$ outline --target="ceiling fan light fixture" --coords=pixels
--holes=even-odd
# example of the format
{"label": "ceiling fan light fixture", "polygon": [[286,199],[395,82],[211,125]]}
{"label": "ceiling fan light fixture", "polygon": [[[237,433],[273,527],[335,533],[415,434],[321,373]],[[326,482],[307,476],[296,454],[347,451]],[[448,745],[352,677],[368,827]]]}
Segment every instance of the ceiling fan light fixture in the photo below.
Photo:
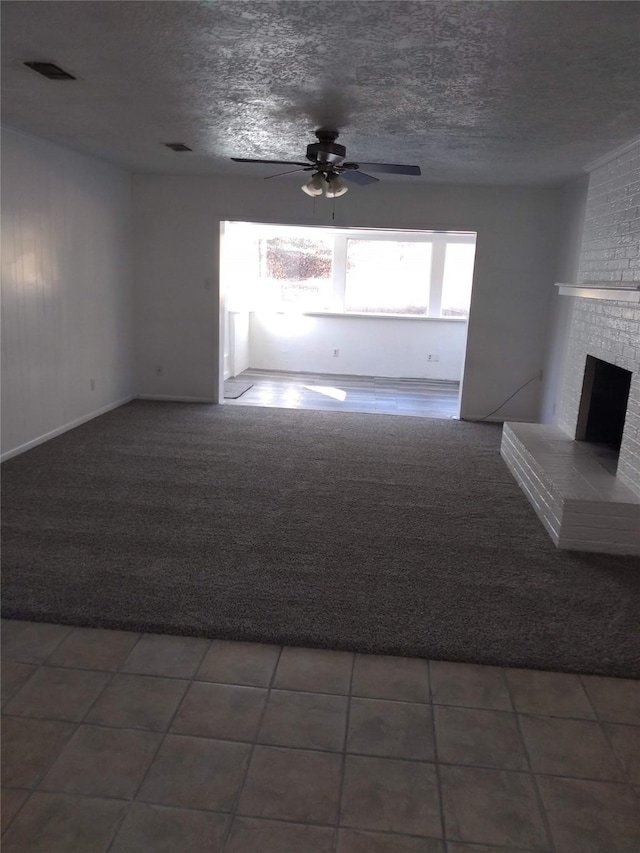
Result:
{"label": "ceiling fan light fixture", "polygon": [[325,194],[327,198],[337,198],[344,195],[348,191],[348,187],[339,175],[333,174],[327,178],[327,184],[325,190]]}
{"label": "ceiling fan light fixture", "polygon": [[323,195],[324,183],[324,177],[319,173],[317,173],[312,176],[308,182],[303,185],[301,189],[308,195],[312,197],[317,197]]}

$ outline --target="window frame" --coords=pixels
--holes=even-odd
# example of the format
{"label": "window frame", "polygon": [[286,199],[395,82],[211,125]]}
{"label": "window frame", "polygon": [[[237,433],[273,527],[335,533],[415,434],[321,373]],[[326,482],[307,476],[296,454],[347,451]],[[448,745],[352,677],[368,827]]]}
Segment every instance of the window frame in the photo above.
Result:
{"label": "window frame", "polygon": [[[437,231],[403,230],[332,227],[305,224],[295,225],[250,222],[246,224],[265,227],[264,239],[290,232],[313,231],[331,235],[333,242],[332,269],[332,285],[328,308],[321,310],[297,310],[281,303],[274,308],[277,313],[294,313],[310,316],[334,316],[393,319],[436,320],[468,323],[468,317],[441,316],[446,252],[447,244],[458,243],[477,246],[477,231]],[[353,312],[345,310],[347,262],[347,244],[350,238],[371,241],[431,243],[431,261],[426,283],[428,290],[428,313],[422,315],[366,312]]]}

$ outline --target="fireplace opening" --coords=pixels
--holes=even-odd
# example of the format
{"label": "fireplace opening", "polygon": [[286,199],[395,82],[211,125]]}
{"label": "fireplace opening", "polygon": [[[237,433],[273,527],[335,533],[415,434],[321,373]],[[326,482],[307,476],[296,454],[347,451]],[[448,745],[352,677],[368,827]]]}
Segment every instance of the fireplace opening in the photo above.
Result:
{"label": "fireplace opening", "polygon": [[615,365],[591,356],[587,356],[575,440],[590,442],[597,446],[597,455],[604,466],[615,474],[622,440],[632,373]]}

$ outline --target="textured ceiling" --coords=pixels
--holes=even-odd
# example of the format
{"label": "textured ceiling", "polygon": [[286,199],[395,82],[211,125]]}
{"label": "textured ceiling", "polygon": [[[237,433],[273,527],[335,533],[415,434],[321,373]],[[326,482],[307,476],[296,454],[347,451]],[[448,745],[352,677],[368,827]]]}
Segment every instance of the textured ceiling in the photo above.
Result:
{"label": "textured ceiling", "polygon": [[[300,160],[318,125],[338,126],[349,159],[417,164],[423,169],[421,181],[555,185],[579,174],[585,165],[640,133],[640,4],[635,2],[459,2],[193,2],[27,2],[2,2],[2,122],[122,165],[135,172],[183,174],[221,173],[263,176],[273,171],[269,167],[232,164],[229,156]],[[29,60],[54,61],[77,77],[76,81],[49,81],[22,65]],[[195,153],[175,154],[162,147],[163,141],[190,144]]]}

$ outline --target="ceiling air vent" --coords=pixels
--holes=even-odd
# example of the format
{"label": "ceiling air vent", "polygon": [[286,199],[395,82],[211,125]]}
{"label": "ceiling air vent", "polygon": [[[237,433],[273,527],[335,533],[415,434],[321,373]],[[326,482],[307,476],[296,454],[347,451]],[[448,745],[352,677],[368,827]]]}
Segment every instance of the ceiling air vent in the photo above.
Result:
{"label": "ceiling air vent", "polygon": [[25,62],[24,64],[35,71],[50,79],[57,80],[75,80],[76,78],[53,63],[47,62]]}
{"label": "ceiling air vent", "polygon": [[186,145],[182,143],[165,143],[165,146],[176,152],[185,152],[192,151],[192,149]]}

